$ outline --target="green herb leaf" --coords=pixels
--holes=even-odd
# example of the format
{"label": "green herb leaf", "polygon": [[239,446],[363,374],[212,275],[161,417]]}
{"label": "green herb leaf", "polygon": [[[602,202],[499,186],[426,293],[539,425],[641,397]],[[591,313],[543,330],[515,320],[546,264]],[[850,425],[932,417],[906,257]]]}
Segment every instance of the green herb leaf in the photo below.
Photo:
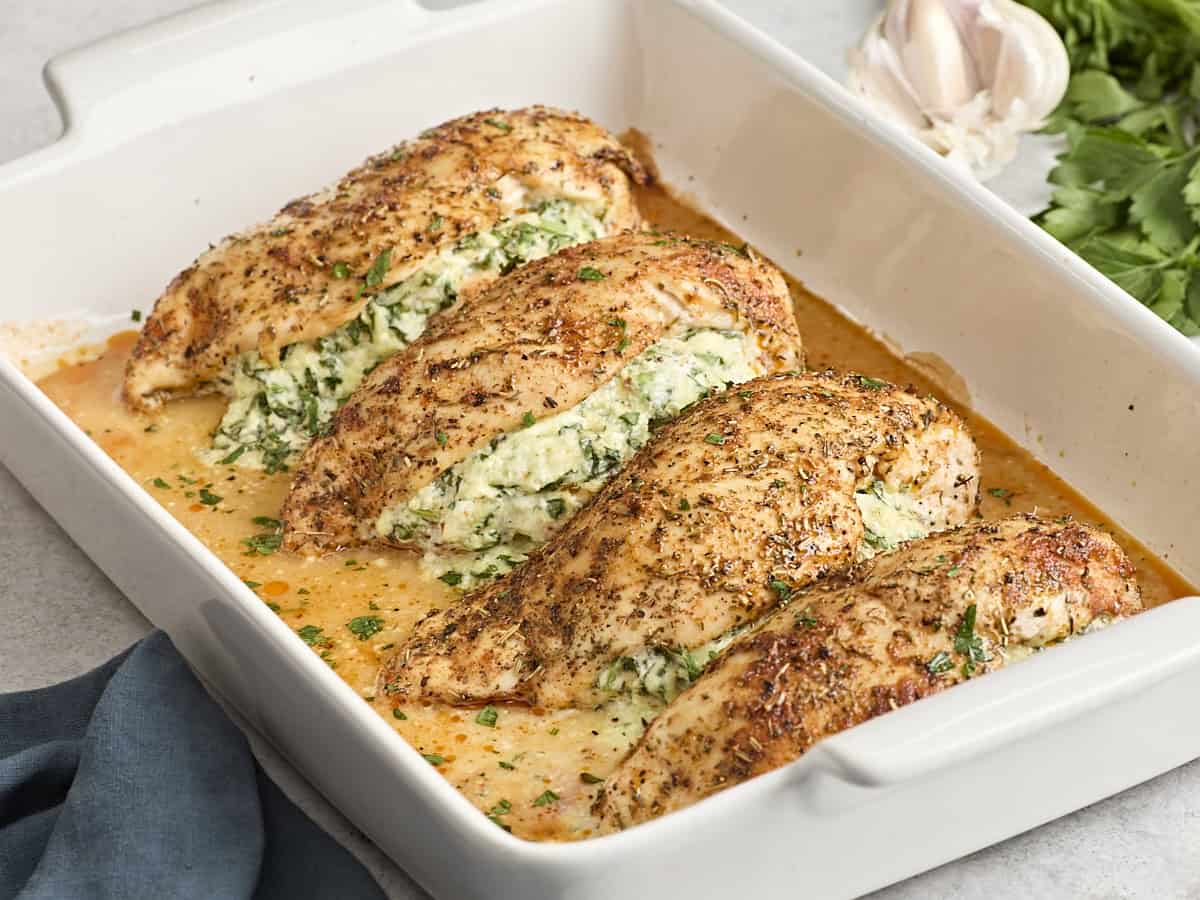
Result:
{"label": "green herb leaf", "polygon": [[521,425],[527,428],[533,426],[536,422],[536,418],[532,412],[527,411],[523,415],[521,421]]}
{"label": "green herb leaf", "polygon": [[725,436],[717,433],[708,433],[704,439],[706,443],[719,446],[725,444],[726,440]]}
{"label": "green herb leaf", "polygon": [[954,666],[951,656],[945,651],[940,651],[930,659],[926,665],[926,670],[932,674],[941,674],[951,670]]}
{"label": "green herb leaf", "polygon": [[210,506],[217,506],[224,498],[213,493],[205,486],[200,488],[199,493],[199,499],[202,504]]}
{"label": "green herb leaf", "polygon": [[577,279],[581,281],[597,281],[606,279],[606,275],[594,267],[588,266],[584,266],[578,270]]}
{"label": "green herb leaf", "polygon": [[505,133],[509,133],[513,130],[513,126],[502,120],[495,118],[485,118],[484,123],[500,130]]}
{"label": "green herb leaf", "polygon": [[306,625],[297,630],[297,633],[306,644],[314,645],[326,639],[322,635],[323,630],[320,626]]}
{"label": "green herb leaf", "polygon": [[377,616],[360,616],[354,618],[347,623],[347,629],[361,641],[366,640],[383,629],[383,619]]}
{"label": "green herb leaf", "polygon": [[378,287],[382,283],[390,268],[391,250],[389,249],[381,252],[372,265],[365,276],[365,286],[368,288]]}
{"label": "green herb leaf", "polygon": [[889,384],[885,381],[868,377],[868,376],[861,375],[857,377],[861,386],[869,390],[873,390],[877,391],[887,388]]}
{"label": "green herb leaf", "polygon": [[498,717],[498,710],[493,706],[487,705],[476,715],[475,722],[480,725],[491,728],[496,728]]}
{"label": "green herb leaf", "polygon": [[348,264],[344,262],[336,262],[332,268],[332,274],[335,279],[343,280],[348,278],[350,275],[350,268]]}
{"label": "green herb leaf", "polygon": [[426,761],[435,766],[440,766],[446,761],[442,755],[434,753],[423,754],[422,755]]}
{"label": "green herb leaf", "polygon": [[398,720],[407,720],[407,716],[402,710],[398,708],[394,708],[392,711],[392,716]]}
{"label": "green herb leaf", "polygon": [[450,570],[439,576],[439,580],[450,586],[456,586],[462,583],[463,577],[462,573],[452,570]]}
{"label": "green herb leaf", "polygon": [[533,806],[538,807],[545,806],[558,800],[559,796],[551,790],[547,789],[533,801]]}
{"label": "green herb leaf", "polygon": [[130,316],[130,320],[136,323],[141,321],[143,315],[141,310],[136,308],[131,310]]}
{"label": "green herb leaf", "polygon": [[603,783],[605,779],[588,772],[580,772],[580,778],[583,783],[590,784],[598,784]]}
{"label": "green herb leaf", "polygon": [[160,477],[156,477],[151,482],[155,487],[164,490],[170,490],[170,484]]}

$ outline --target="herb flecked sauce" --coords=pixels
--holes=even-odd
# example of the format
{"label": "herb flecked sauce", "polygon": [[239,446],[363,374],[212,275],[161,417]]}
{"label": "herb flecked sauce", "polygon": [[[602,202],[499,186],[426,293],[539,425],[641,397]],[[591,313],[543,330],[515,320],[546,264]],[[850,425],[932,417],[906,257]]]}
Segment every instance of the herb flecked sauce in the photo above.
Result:
{"label": "herb flecked sauce", "polygon": [[[587,810],[600,785],[641,732],[641,717],[654,711],[625,700],[596,711],[554,711],[505,705],[483,711],[424,704],[404,706],[398,719],[387,702],[373,698],[376,671],[387,651],[426,611],[453,603],[457,592],[421,571],[415,554],[363,548],[309,560],[274,550],[273,528],[290,476],[231,466],[205,466],[197,457],[221,419],[227,400],[214,396],[172,402],[154,419],[131,414],[118,400],[122,372],[136,334],[127,331],[112,338],[98,357],[84,362],[67,361],[39,383],[47,395],[174,516],[231,567],[256,593],[448,780],[497,823],[530,840],[573,840],[587,837],[594,826]],[[951,402],[966,417],[983,455],[982,515],[991,518],[1032,510],[1051,517],[1069,514],[1113,532],[1134,561],[1146,604],[1155,605],[1191,592],[1184,581],[1030,455],[980,417]],[[950,402],[949,394],[923,373],[932,367],[904,360],[795,281],[790,282],[809,366],[856,370],[934,393]],[[740,243],[737,238],[658,187],[639,190],[639,200],[648,221],[697,236]],[[937,379],[958,396],[950,377]]]}

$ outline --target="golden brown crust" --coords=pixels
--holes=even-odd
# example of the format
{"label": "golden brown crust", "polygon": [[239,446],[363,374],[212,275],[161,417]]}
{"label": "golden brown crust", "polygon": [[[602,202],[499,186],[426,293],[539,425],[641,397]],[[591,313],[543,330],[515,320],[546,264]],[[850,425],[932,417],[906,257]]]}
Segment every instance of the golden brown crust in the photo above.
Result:
{"label": "golden brown crust", "polygon": [[466,596],[460,604],[425,618],[386,665],[380,682],[394,698],[426,697],[453,703],[507,700],[554,707],[592,704],[599,699],[596,677],[611,661],[652,647],[693,648],[759,616],[777,600],[773,578],[799,587],[852,564],[865,534],[854,490],[863,480],[900,478],[938,528],[961,523],[975,510],[979,453],[961,421],[937,402],[858,375],[811,374],[760,378],[700,403],[668,425],[549,543],[509,576]]}
{"label": "golden brown crust", "polygon": [[421,339],[376,367],[335,417],[330,434],[315,441],[305,453],[282,511],[287,547],[307,553],[376,538],[371,528],[382,511],[403,502],[437,476],[498,435],[516,430],[527,415],[538,419],[575,406],[620,371],[626,363],[678,323],[738,329],[754,336],[761,372],[797,369],[802,363],[799,334],[785,280],[772,265],[727,245],[647,232],[634,232],[570,248],[529,264],[472,297],[435,321]]}
{"label": "golden brown crust", "polygon": [[536,106],[508,112],[493,109],[450,121],[371,159],[325,191],[290,202],[269,222],[229,238],[207,252],[171,282],[148,319],[127,367],[124,395],[130,406],[147,409],[166,396],[197,390],[221,375],[236,355],[255,348],[270,361],[286,345],[323,336],[357,315],[368,299],[360,292],[365,274],[386,249],[391,259],[380,288],[396,283],[422,267],[435,253],[470,233],[491,228],[524,198],[570,197],[607,211],[605,221],[613,233],[640,224],[629,182],[647,179],[641,165],[606,130],[576,114]]}
{"label": "golden brown crust", "polygon": [[[627,827],[681,807],[798,758],[818,740],[966,679],[1004,665],[1015,647],[1039,647],[1084,631],[1097,616],[1122,617],[1142,609],[1131,563],[1112,537],[1085,525],[1021,516],[997,522],[981,522],[911,544],[794,598],[758,631],[739,639],[655,721],[603,789],[595,808],[607,830]],[[976,616],[972,635],[981,637],[989,661],[975,661],[972,670],[955,639],[971,606]]]}

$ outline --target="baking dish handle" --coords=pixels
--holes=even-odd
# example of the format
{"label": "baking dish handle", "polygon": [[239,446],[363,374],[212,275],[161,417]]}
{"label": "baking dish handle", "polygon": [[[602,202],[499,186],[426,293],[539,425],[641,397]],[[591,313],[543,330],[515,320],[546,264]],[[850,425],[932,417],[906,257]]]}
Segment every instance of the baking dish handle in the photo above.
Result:
{"label": "baking dish handle", "polygon": [[[130,120],[149,127],[249,98],[281,86],[316,77],[345,61],[348,54],[357,61],[380,56],[386,47],[394,54],[432,14],[414,0],[219,0],[102,39],[52,58],[44,67],[44,81],[62,116],[66,135],[102,122],[128,130]],[[207,67],[202,76],[194,64],[220,56],[221,67]]]}
{"label": "baking dish handle", "polygon": [[1129,697],[1200,662],[1200,596],[1174,601],[996,672],[905,707],[822,741],[810,751],[809,766],[861,787],[888,787],[915,780],[929,773],[966,762],[1037,731]]}

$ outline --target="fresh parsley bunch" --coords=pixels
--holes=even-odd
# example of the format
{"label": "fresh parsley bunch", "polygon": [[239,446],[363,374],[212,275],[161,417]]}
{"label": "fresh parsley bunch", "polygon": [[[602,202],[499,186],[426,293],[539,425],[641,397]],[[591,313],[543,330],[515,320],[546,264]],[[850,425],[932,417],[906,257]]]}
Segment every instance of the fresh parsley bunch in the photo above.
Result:
{"label": "fresh parsley bunch", "polygon": [[1046,130],[1065,133],[1069,146],[1048,178],[1055,187],[1050,207],[1034,217],[1038,224],[1185,335],[1200,335],[1200,142],[1196,141],[1200,117],[1200,0],[1021,0],[1049,20],[1063,36],[1071,60],[1072,76],[1066,96]]}

